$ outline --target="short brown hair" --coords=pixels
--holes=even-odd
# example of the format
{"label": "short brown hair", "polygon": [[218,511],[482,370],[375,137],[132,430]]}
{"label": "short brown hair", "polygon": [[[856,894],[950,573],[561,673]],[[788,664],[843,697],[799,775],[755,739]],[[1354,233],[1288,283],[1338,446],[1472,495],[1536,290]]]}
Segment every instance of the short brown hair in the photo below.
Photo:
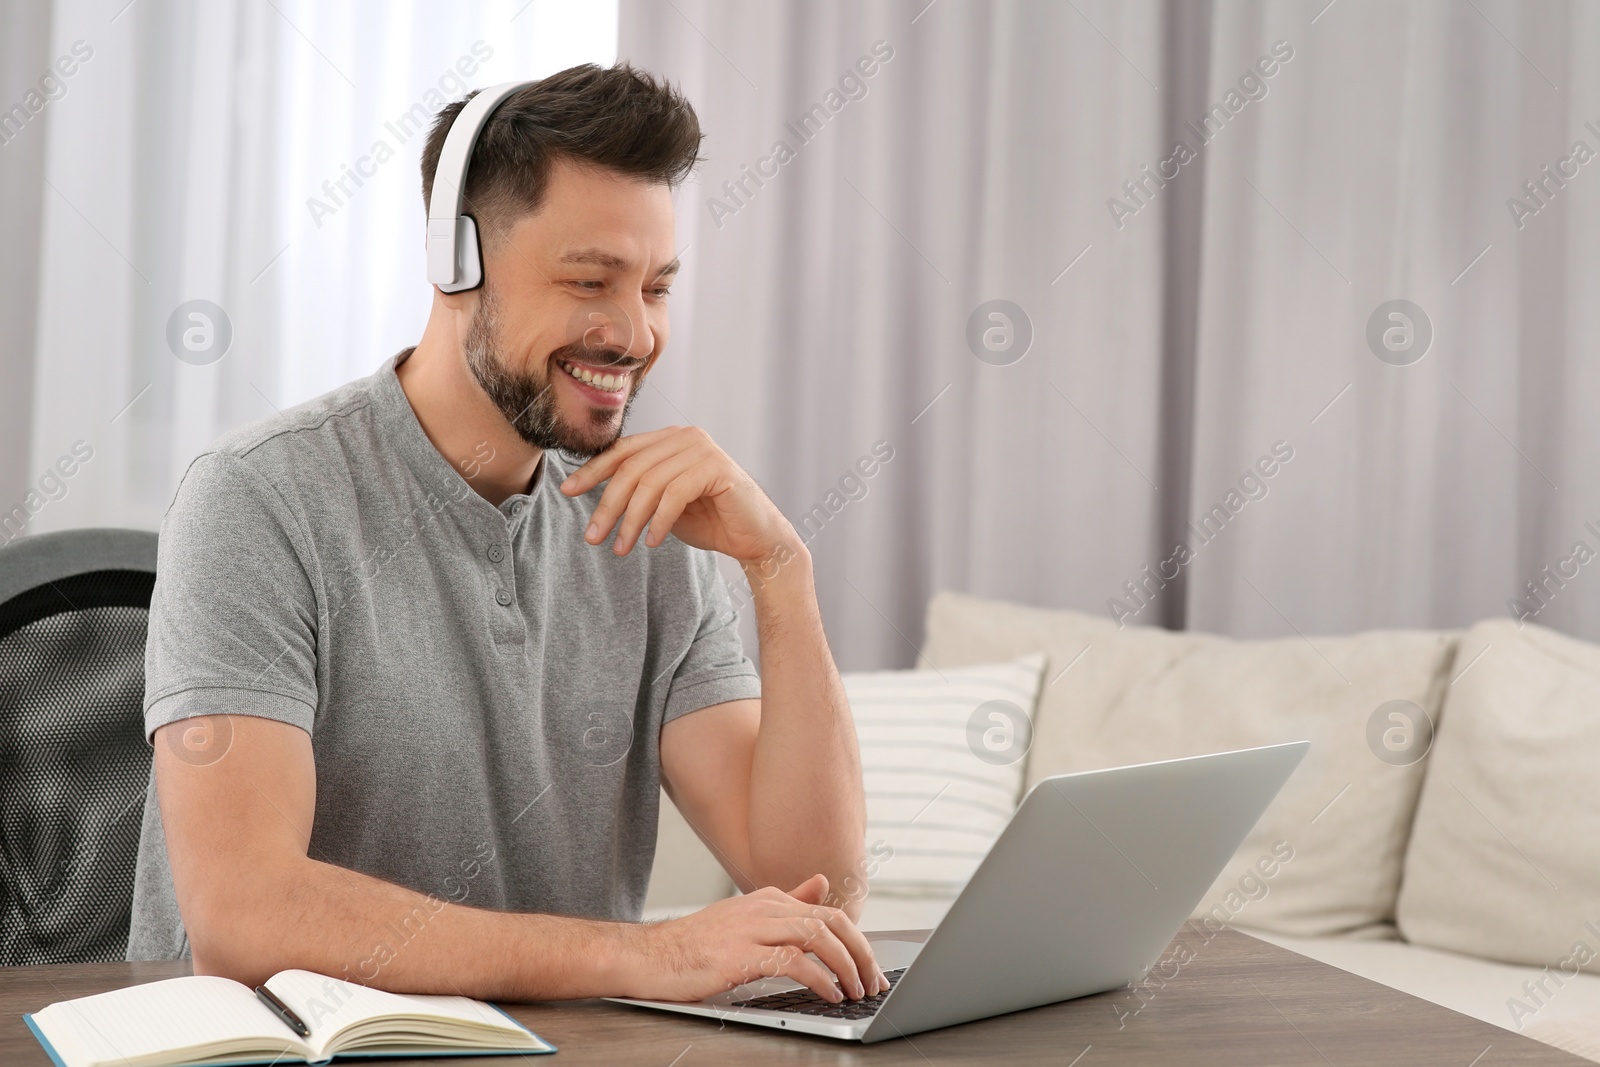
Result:
{"label": "short brown hair", "polygon": [[[673,187],[686,179],[698,161],[702,135],[696,113],[688,100],[668,83],[625,63],[603,68],[592,63],[575,66],[549,76],[512,94],[497,108],[479,136],[470,158],[463,210],[475,217],[484,246],[498,244],[518,217],[536,212],[543,202],[553,161],[560,159],[594,166]],[[442,108],[432,124],[421,160],[424,210],[428,205],[440,153],[453,121],[475,92]]]}

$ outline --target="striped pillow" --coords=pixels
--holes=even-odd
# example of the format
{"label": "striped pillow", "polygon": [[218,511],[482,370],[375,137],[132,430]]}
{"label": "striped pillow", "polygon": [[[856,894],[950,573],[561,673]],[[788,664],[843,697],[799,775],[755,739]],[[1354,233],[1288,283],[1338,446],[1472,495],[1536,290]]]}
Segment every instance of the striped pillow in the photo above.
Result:
{"label": "striped pillow", "polygon": [[842,678],[856,724],[865,781],[869,885],[873,893],[908,896],[952,896],[963,887],[1007,823],[1019,801],[1035,706],[1046,661],[1045,652],[1035,652],[1008,662],[959,668],[845,673]]}

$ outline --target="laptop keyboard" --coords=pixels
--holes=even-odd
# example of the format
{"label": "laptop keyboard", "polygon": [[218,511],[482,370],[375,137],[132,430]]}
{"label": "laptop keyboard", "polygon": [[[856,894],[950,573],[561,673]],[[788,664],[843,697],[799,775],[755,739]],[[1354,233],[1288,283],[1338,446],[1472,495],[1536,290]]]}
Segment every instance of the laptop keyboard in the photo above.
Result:
{"label": "laptop keyboard", "polygon": [[[857,1020],[872,1016],[887,997],[889,990],[858,1000],[847,999],[835,1004],[824,999],[810,989],[803,987],[796,989],[731,1003],[734,1008],[755,1008],[811,1015],[826,1018]],[[892,989],[906,968],[884,971]]]}

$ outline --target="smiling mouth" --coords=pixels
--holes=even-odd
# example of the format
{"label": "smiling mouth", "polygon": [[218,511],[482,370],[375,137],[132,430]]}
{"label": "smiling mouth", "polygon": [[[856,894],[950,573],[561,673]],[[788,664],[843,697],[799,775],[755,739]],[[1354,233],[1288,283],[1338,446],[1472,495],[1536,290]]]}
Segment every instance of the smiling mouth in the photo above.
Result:
{"label": "smiling mouth", "polygon": [[594,368],[581,364],[558,360],[558,366],[570,376],[602,392],[617,393],[625,391],[631,378],[629,373]]}

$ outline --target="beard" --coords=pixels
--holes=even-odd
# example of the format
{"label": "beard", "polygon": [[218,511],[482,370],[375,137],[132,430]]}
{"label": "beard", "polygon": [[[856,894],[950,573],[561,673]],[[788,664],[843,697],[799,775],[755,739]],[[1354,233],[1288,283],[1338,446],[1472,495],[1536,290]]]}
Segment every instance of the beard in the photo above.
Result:
{"label": "beard", "polygon": [[515,430],[530,446],[559,452],[581,463],[606,450],[620,437],[629,411],[643,384],[630,374],[629,392],[619,416],[613,410],[592,405],[577,425],[564,420],[559,411],[552,375],[565,372],[553,364],[560,359],[603,365],[623,362],[627,357],[615,349],[596,349],[577,342],[554,351],[542,367],[526,370],[511,367],[504,357],[498,323],[499,297],[485,282],[478,307],[463,340],[464,355],[475,380]]}

